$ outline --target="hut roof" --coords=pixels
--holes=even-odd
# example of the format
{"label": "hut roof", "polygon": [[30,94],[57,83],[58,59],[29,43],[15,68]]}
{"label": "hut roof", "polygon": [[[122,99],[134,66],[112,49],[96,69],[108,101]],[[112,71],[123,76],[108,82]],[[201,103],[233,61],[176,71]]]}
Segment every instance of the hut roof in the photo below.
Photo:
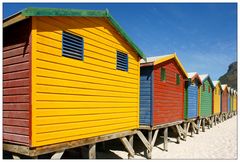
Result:
{"label": "hut roof", "polygon": [[198,73],[196,72],[188,72],[190,73],[186,73],[188,74],[188,78],[191,79],[192,82],[194,79],[198,79],[202,85],[202,82],[200,78]]}
{"label": "hut roof", "polygon": [[[222,84],[221,86],[224,91],[227,87],[227,84]],[[227,90],[228,90],[228,89],[227,88]]]}
{"label": "hut roof", "polygon": [[146,57],[145,55],[139,48],[130,38],[120,25],[118,23],[111,15],[107,9],[105,10],[82,10],[72,9],[52,8],[27,8],[3,20],[3,26],[4,28],[11,25],[28,18],[28,17],[35,16],[69,16],[88,17],[95,17],[106,18],[110,23],[118,32],[123,38],[125,38],[130,45],[138,54],[141,58],[146,59]]}
{"label": "hut roof", "polygon": [[228,88],[228,93],[229,91],[231,95],[232,93],[233,95],[234,89],[230,87],[226,87]]}
{"label": "hut roof", "polygon": [[156,65],[169,60],[174,59],[180,68],[186,78],[188,77],[188,75],[180,61],[177,56],[175,52],[174,54],[164,55],[161,56],[147,57],[146,60],[143,60],[143,58],[140,62],[142,67],[143,66],[151,66]]}
{"label": "hut roof", "polygon": [[221,90],[222,92],[223,90],[221,84],[222,83],[218,80],[214,81],[212,81],[215,88],[218,84]]}
{"label": "hut roof", "polygon": [[212,87],[213,89],[214,87],[213,83],[209,75],[207,74],[201,74],[203,75],[199,75],[200,79],[201,79],[202,83],[206,80],[208,79],[210,83],[210,84]]}

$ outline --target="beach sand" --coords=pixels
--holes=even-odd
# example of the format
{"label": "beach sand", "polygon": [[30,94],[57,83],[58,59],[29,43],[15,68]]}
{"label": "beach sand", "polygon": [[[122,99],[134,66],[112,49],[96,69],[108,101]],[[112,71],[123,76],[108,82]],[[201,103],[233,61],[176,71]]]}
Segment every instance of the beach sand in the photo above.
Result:
{"label": "beach sand", "polygon": [[[192,137],[188,136],[186,141],[180,141],[180,145],[176,143],[176,138],[169,138],[168,148],[168,152],[163,151],[163,140],[160,136],[157,140],[156,144],[153,149],[152,154],[152,159],[237,159],[237,116],[233,116],[233,117],[223,122],[213,126],[213,128],[208,129],[207,127],[205,132],[200,131],[200,133],[196,134]],[[111,141],[105,143],[106,151],[97,151],[97,158],[104,159],[128,159],[128,154],[125,149],[119,141],[115,140]],[[144,156],[144,147],[139,140],[135,136],[134,147],[136,154],[133,159],[146,159]]]}

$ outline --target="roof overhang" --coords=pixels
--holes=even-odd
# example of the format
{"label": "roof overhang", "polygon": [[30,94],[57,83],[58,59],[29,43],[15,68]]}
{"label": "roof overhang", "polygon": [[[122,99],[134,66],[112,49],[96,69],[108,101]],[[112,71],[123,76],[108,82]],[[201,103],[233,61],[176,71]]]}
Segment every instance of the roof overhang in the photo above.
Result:
{"label": "roof overhang", "polygon": [[203,79],[201,79],[203,84],[205,80],[208,80],[212,88],[214,88],[214,85],[210,76],[211,75],[206,74],[208,75]]}
{"label": "roof overhang", "polygon": [[[197,79],[201,85],[202,83],[201,78],[200,78],[198,73],[196,73],[190,78],[188,78],[192,81],[195,81],[193,80]],[[189,76],[188,75],[188,77],[189,77]]]}
{"label": "roof overhang", "polygon": [[218,80],[215,82],[217,82],[215,86],[214,84],[214,88],[217,86],[219,86],[220,90],[223,91],[221,84],[222,83]]}
{"label": "roof overhang", "polygon": [[3,28],[7,27],[16,23],[24,20],[28,18],[28,16],[23,16],[25,15],[21,14],[21,12],[19,12],[15,14],[10,16],[10,17],[7,18],[3,20]]}
{"label": "roof overhang", "polygon": [[177,64],[180,68],[185,78],[188,78],[188,75],[186,71],[178,58],[176,54],[176,53],[172,54],[171,54],[164,57],[162,57],[152,62],[142,63],[141,62],[141,67],[148,66],[154,66],[167,61],[173,59],[175,60]]}

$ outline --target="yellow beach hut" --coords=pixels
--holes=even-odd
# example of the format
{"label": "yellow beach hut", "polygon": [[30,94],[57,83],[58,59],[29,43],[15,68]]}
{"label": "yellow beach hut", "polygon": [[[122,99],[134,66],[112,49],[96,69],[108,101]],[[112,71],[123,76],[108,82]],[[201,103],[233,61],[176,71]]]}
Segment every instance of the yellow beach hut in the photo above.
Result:
{"label": "yellow beach hut", "polygon": [[213,81],[214,88],[213,93],[213,115],[219,115],[221,111],[221,97],[222,89],[220,81]]}
{"label": "yellow beach hut", "polygon": [[[3,141],[14,144],[18,144],[22,146],[28,146],[27,149],[32,148],[100,136],[110,134],[128,131],[139,128],[140,59],[146,57],[143,53],[133,42],[119,25],[112,17],[107,10],[79,10],[47,8],[27,8],[7,18],[3,22],[3,99]],[[74,147],[73,143],[70,145],[65,143],[60,146]],[[99,138],[100,141],[106,139]],[[34,156],[36,152],[30,155]]]}

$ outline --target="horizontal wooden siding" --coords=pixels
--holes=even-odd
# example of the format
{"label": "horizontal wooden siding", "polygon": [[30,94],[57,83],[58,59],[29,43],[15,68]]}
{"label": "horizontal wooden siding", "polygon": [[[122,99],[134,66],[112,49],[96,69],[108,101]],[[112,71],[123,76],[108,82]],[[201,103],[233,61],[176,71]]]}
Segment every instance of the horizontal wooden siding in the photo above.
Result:
{"label": "horizontal wooden siding", "polygon": [[[184,119],[184,80],[181,71],[174,60],[170,60],[163,63],[154,66],[154,96],[153,123],[155,125],[163,124],[164,123],[168,123]],[[160,68],[162,67],[166,69],[166,81],[161,81],[160,78]],[[180,74],[180,85],[176,85],[176,74]]]}
{"label": "horizontal wooden siding", "polygon": [[[138,128],[139,126],[139,81],[140,72],[139,63],[139,57],[134,51],[109,23],[107,19],[101,18],[58,17],[34,17],[34,24],[34,52],[33,65],[34,63],[33,80],[33,145],[38,146],[85,138]],[[83,61],[62,56],[62,32],[65,31],[82,37],[84,41],[84,57]],[[116,54],[117,50],[122,52],[128,54],[128,71],[116,70]]]}
{"label": "horizontal wooden siding", "polygon": [[140,74],[140,124],[143,125],[152,125],[152,78],[153,66],[148,66],[150,67],[141,67]]}
{"label": "horizontal wooden siding", "polygon": [[31,51],[30,47],[31,41],[30,42],[31,28],[31,23],[30,19],[28,19],[3,29],[3,141],[17,144],[28,145],[30,144],[30,106],[30,55]]}
{"label": "horizontal wooden siding", "polygon": [[193,118],[197,117],[198,107],[198,82],[196,81],[192,84],[190,83],[188,87],[188,112],[187,114],[189,120],[189,118]]}
{"label": "horizontal wooden siding", "polygon": [[[203,85],[201,85],[201,94],[200,92],[201,96],[200,112],[200,116],[203,117],[207,117],[212,115],[212,88],[210,84],[208,79],[206,79],[203,84],[205,85],[205,91],[203,91]],[[209,90],[210,88],[210,92]]]}
{"label": "horizontal wooden siding", "polygon": [[218,83],[214,89],[213,93],[214,97],[213,104],[214,102],[213,107],[213,114],[219,114],[220,113],[220,109],[221,103],[220,105],[221,101],[221,91],[220,93],[221,90],[219,86],[220,86]]}

